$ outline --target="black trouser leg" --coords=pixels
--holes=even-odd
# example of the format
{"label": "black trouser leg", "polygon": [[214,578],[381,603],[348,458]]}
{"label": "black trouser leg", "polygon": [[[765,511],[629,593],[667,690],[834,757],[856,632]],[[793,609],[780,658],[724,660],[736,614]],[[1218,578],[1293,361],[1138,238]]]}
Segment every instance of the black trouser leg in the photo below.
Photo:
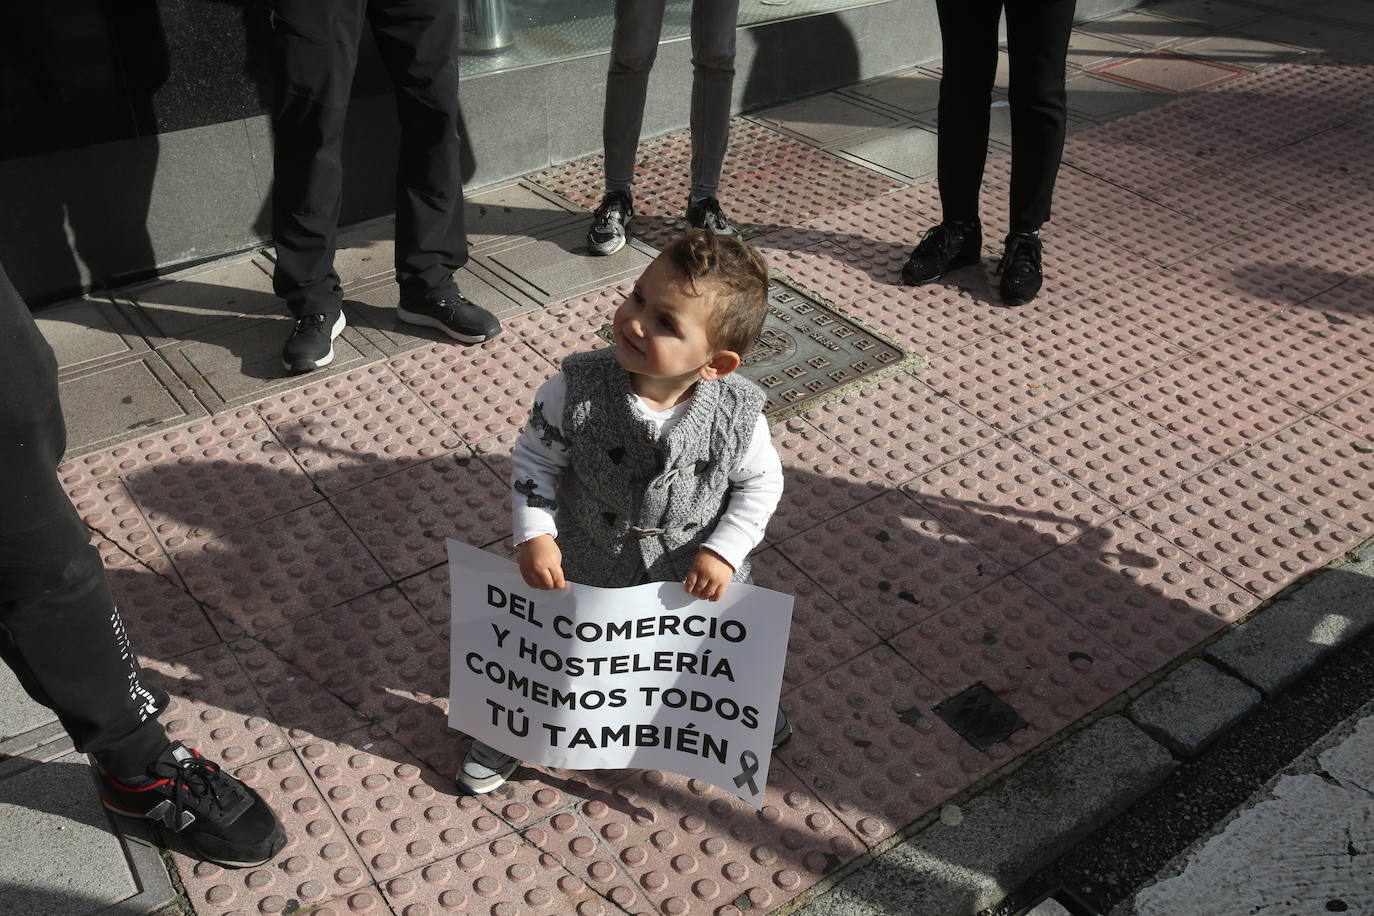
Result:
{"label": "black trouser leg", "polygon": [[35,701],[53,710],[79,750],[94,755],[107,771],[120,775],[139,775],[169,742],[155,715],[169,703],[166,692],[143,683],[137,661],[115,607],[97,550],[87,545],[70,561],[54,588],[15,600],[0,599],[0,656],[15,672],[22,686]]}
{"label": "black trouser leg", "polygon": [[335,316],[341,308],[340,281],[333,264],[342,190],[342,143],[346,111],[356,63],[366,0],[273,0],[274,141],[273,233],[276,250],[274,288],[297,317],[315,312]]}
{"label": "black trouser leg", "polygon": [[1012,133],[1012,170],[1010,192],[1010,227],[1013,232],[1036,232],[1050,217],[1053,192],[1063,150],[1066,125],[1065,65],[1076,0],[1016,0],[1007,4],[1010,87],[1009,97]]}
{"label": "black trouser leg", "polygon": [[977,221],[979,192],[985,165],[990,124],[991,93],[995,79],[998,48],[997,33],[1002,5],[1001,0],[937,0],[937,10],[941,29],[943,56],[938,113],[937,172],[944,221]]}
{"label": "black trouser leg", "polygon": [[377,46],[392,79],[396,96],[401,133],[396,190],[396,274],[403,291],[423,294],[432,290],[445,296],[455,290],[452,273],[468,261],[461,182],[457,51],[459,28],[457,0],[372,0],[369,13]]}

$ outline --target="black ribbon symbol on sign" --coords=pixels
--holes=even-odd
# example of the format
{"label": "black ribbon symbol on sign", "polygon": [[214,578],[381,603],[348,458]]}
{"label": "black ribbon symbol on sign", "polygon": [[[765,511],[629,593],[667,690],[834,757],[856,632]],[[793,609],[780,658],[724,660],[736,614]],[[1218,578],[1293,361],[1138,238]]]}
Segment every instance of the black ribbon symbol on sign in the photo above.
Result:
{"label": "black ribbon symbol on sign", "polygon": [[759,769],[759,762],[756,754],[751,751],[744,751],[739,759],[743,771],[732,780],[737,787],[741,787],[747,782],[751,794],[757,795],[759,791],[754,777]]}

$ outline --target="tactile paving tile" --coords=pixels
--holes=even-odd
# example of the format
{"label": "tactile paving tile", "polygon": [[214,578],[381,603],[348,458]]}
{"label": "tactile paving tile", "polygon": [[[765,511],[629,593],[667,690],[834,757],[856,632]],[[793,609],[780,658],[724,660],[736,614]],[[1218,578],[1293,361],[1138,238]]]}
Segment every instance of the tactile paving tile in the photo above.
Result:
{"label": "tactile paving tile", "polygon": [[1069,207],[1059,208],[1066,222],[1074,222],[1082,228],[1137,256],[1164,266],[1174,265],[1246,232],[1244,226],[1216,221],[1203,222],[1180,211],[1146,199],[1122,208],[1097,215],[1090,220],[1081,218]]}
{"label": "tactile paving tile", "polygon": [[1121,322],[1120,317],[1114,310],[1090,301],[1069,306],[1031,322],[1024,323],[1008,333],[1028,352],[1065,376],[1101,389],[1138,377],[1184,355],[1186,351]]}
{"label": "tactile paving tile", "polygon": [[171,659],[190,651],[220,643],[220,637],[201,608],[184,590],[180,584],[150,569],[135,564],[106,569],[106,577],[117,608],[135,652],[161,659]]}
{"label": "tactile paving tile", "polygon": [[946,397],[1004,434],[1095,395],[1096,391],[1050,360],[1032,352],[1011,336],[1005,334],[985,339],[938,358],[920,379],[939,395]]}
{"label": "tactile paving tile", "polygon": [[786,764],[867,846],[874,846],[968,786],[994,766],[994,758],[971,747],[931,711],[945,694],[888,646],[879,646],[845,665],[783,695],[794,729],[793,741],[782,752]]}
{"label": "tactile paving tile", "polygon": [[509,485],[468,453],[456,452],[334,497],[334,505],[391,576],[398,579],[445,561],[444,539],[451,537],[478,548],[510,534]]}
{"label": "tactile paving tile", "polygon": [[496,916],[612,916],[613,909],[581,879],[568,872],[556,857],[540,850],[517,834],[506,835],[388,881],[381,887],[393,911],[401,916],[428,916],[435,913],[490,913]]}
{"label": "tactile paving tile", "polygon": [[[798,227],[822,234],[823,238],[841,247],[859,246],[867,242],[883,242],[914,247],[926,231],[939,222],[938,196],[934,197],[935,206],[928,210],[913,201],[910,195],[900,197],[890,194],[879,197],[871,198],[805,222]],[[774,234],[780,235],[785,229]]]}
{"label": "tactile paving tile", "polygon": [[[1216,232],[1217,236],[1211,244],[1202,245],[1195,235],[1191,242],[1194,251],[1203,249],[1230,238],[1276,223],[1282,223],[1299,217],[1304,211],[1269,191],[1276,182],[1265,182],[1251,167],[1253,161],[1226,165],[1215,171],[1154,191],[1151,197],[1155,202],[1187,216]],[[1079,220],[1093,229],[1095,223]],[[1172,248],[1177,255],[1178,246]],[[1261,180],[1251,181],[1252,176]]]}
{"label": "tactile paving tile", "polygon": [[552,374],[564,357],[572,353],[604,348],[610,345],[597,332],[610,322],[619,304],[631,291],[633,284],[620,284],[522,315],[507,324],[507,329],[518,335],[533,349],[551,363],[544,377]]}
{"label": "tactile paving tile", "polygon": [[1083,486],[1004,437],[903,485],[904,492],[1007,568],[1014,569],[1071,540],[1115,514],[1114,509]]}
{"label": "tactile paving tile", "polygon": [[101,554],[106,570],[142,566],[169,574],[172,565],[133,496],[118,477],[106,475],[88,477],[79,473],[63,475],[64,487],[81,520],[94,532],[93,542]]}
{"label": "tactile paving tile", "polygon": [[[1333,263],[1338,257],[1332,252],[1322,252],[1318,243],[1284,241],[1279,236],[1255,234],[1228,242],[1181,265],[1181,269],[1201,278],[1202,283],[1223,294],[1237,293],[1245,297],[1270,304],[1278,310],[1300,303],[1343,282],[1350,275]],[[1283,225],[1293,238],[1306,235],[1304,228],[1291,221]]]}
{"label": "tactile paving tile", "polygon": [[1018,570],[1015,575],[1076,620],[1092,634],[1147,673],[1169,663],[1207,637],[1252,611],[1258,602],[1254,596],[1148,527],[1130,518],[1120,517]]}
{"label": "tactile paving tile", "polygon": [[899,374],[870,387],[866,387],[805,412],[801,417],[850,451],[893,486],[982,447],[998,436],[997,431],[948,399],[936,393],[915,375]]}
{"label": "tactile paving tile", "polygon": [[243,638],[230,643],[230,649],[271,713],[272,720],[285,730],[291,745],[295,747],[323,740],[330,741],[368,725],[368,721],[348,706],[337,696],[299,667],[293,665],[257,639]]}
{"label": "tactile paving tile", "polygon": [[291,419],[273,428],[275,433],[323,493],[331,494],[362,485],[461,446],[462,442],[407,386],[399,384],[330,406],[314,414]]}
{"label": "tactile paving tile", "polygon": [[1363,437],[1368,441],[1374,441],[1374,385],[1351,392],[1321,410],[1318,414],[1346,431]]}
{"label": "tactile paving tile", "polygon": [[799,250],[788,250],[773,257],[768,249],[763,250],[765,257],[776,271],[799,285],[835,303],[843,310],[850,303],[901,285],[901,266],[909,254],[910,246],[891,243],[864,242],[845,249],[830,241],[823,241]]}
{"label": "tactile paving tile", "polygon": [[1118,324],[1167,341],[1188,350],[1198,350],[1214,346],[1217,341],[1274,313],[1280,307],[1275,303],[1249,295],[1195,272],[1186,266],[1153,274],[1147,287],[1128,286],[1096,297],[1098,308],[1114,315]]}
{"label": "tactile paving tile", "polygon": [[990,274],[994,262],[986,261],[952,272],[946,281],[919,287],[903,286],[890,287],[858,301],[846,303],[845,308],[852,316],[905,347],[925,357],[934,357],[1008,330],[1027,317],[1027,311],[1004,307],[997,289],[997,279]]}
{"label": "tactile paving tile", "polygon": [[737,914],[742,910],[773,911],[864,851],[860,840],[774,756],[762,808],[757,810],[705,783],[656,770],[637,771],[633,778],[615,787],[610,798],[588,800],[578,808],[582,817],[662,916],[694,914]]}
{"label": "tactile paving tile", "polygon": [[986,751],[991,746],[1006,740],[1013,734],[1028,727],[1025,720],[984,685],[980,681],[933,707],[936,714],[976,748]]}
{"label": "tactile paving tile", "polygon": [[256,416],[251,408],[240,408],[208,418],[158,432],[151,436],[134,440],[109,448],[96,461],[91,458],[79,459],[78,463],[90,474],[115,474],[127,476],[154,465],[164,464],[189,456],[223,456],[243,447],[242,440],[259,436],[267,430],[266,423]]}
{"label": "tactile paving tile", "polygon": [[1214,455],[1109,397],[1101,396],[1047,417],[1012,434],[1012,438],[1031,453],[1087,485],[1095,494],[1120,508],[1131,506],[1167,487],[1180,482],[1217,460]]}
{"label": "tactile paving tile", "polygon": [[[1055,212],[1091,228],[1097,224],[1098,217],[1103,217],[1142,202],[1145,198],[1124,187],[1117,185],[1077,168],[1061,168],[1055,178],[1053,202]],[[993,217],[993,224],[1004,229],[1007,225],[1010,202],[1011,157],[1003,156],[990,160],[986,168],[981,192],[983,213]],[[985,232],[985,240],[995,244],[1001,241]]]}
{"label": "tactile paving tile", "polygon": [[1197,175],[1212,164],[1210,159],[1200,157],[1193,163],[1182,159],[1183,151],[1156,147],[1138,128],[1121,126],[1135,121],[1140,114],[1071,135],[1065,141],[1062,156],[1062,163],[1138,194],[1148,196],[1162,188]]}
{"label": "tactile paving tile", "polygon": [[1329,337],[1334,343],[1364,358],[1374,360],[1374,276],[1368,274],[1355,277],[1303,303],[1291,316],[1297,325],[1313,336]]}
{"label": "tactile paving tile", "polygon": [[444,344],[398,357],[391,362],[401,378],[457,433],[470,442],[523,426],[535,391],[548,375],[547,367],[527,345],[513,337],[508,339],[499,338],[480,349],[454,347]]}
{"label": "tactile paving tile", "polygon": [[179,552],[172,557],[193,595],[208,606],[214,618],[226,618],[250,633],[259,633],[388,584],[385,573],[330,504],[317,503]]}
{"label": "tactile paving tile", "polygon": [[839,665],[874,647],[879,641],[878,635],[828,595],[800,569],[788,561],[774,548],[757,553],[752,560],[752,583],[794,597],[788,652],[783,678],[783,688],[794,687]]}
{"label": "tactile paving tile", "polygon": [[781,500],[768,524],[767,536],[768,542],[777,542],[822,522],[877,495],[885,489],[881,476],[805,420],[794,418],[772,427],[772,441],[781,458],[785,482]]}
{"label": "tactile paving tile", "polygon": [[384,914],[388,912],[344,833],[294,755],[287,752],[239,769],[233,774],[256,790],[281,818],[286,829],[287,844],[272,862],[250,869],[229,869],[173,852],[173,859],[192,908],[200,916],[256,913],[281,914],[308,910],[313,914]]}
{"label": "tactile paving tile", "polygon": [[219,537],[318,501],[321,497],[311,480],[253,410],[248,408],[217,417],[214,421],[227,421],[206,435],[197,430],[198,423],[184,429],[184,435],[164,434],[164,441],[171,437],[170,460],[150,461],[124,475],[123,480],[138,501],[159,540],[169,552],[180,551],[199,542]]}
{"label": "tactile paving tile", "polygon": [[306,770],[342,826],[373,878],[379,880],[405,873],[430,862],[455,853],[479,841],[508,833],[510,828],[483,808],[474,797],[459,794],[451,779],[428,769],[381,729],[369,728],[339,738],[333,743],[319,742],[305,745],[297,751]]}
{"label": "tactile paving tile", "polygon": [[272,719],[271,713],[258,695],[230,649],[222,644],[184,654],[170,661],[140,657],[146,679],[166,689],[172,700],[159,717],[171,740],[182,742],[229,769],[287,750],[289,746],[285,733]]}
{"label": "tactile paving tile", "polygon": [[882,635],[888,636],[978,590],[1005,573],[1005,567],[901,492],[889,492],[779,544],[777,548],[858,618]]}
{"label": "tactile paving tile", "polygon": [[1131,515],[1261,599],[1270,597],[1304,574],[1357,545],[1366,536],[1353,533],[1345,522],[1348,516],[1336,507],[1307,507],[1262,484],[1260,479],[1224,462],[1130,510]]}
{"label": "tactile paving tile", "polygon": [[980,682],[1028,722],[1029,727],[986,749],[993,759],[1006,760],[1031,748],[1114,697],[1145,673],[1014,575],[1005,577],[955,606],[922,621],[894,637],[891,645],[949,698]]}
{"label": "tactile paving tile", "polygon": [[1255,385],[1237,374],[1228,374],[1217,370],[1217,361],[1206,354],[1194,354],[1110,390],[1107,394],[1170,430],[1205,448],[1219,459],[1228,457],[1300,419],[1304,411],[1285,401],[1270,397],[1268,391],[1257,391]]}
{"label": "tactile paving tile", "polygon": [[418,702],[423,704],[448,693],[449,646],[433,631],[397,588],[386,588],[261,634],[261,643],[281,658],[301,668],[309,677],[357,711],[375,720],[397,714]]}
{"label": "tactile paving tile", "polygon": [[1279,433],[1232,459],[1231,464],[1298,505],[1331,513],[1328,518],[1343,518],[1353,537],[1360,540],[1374,530],[1374,450],[1363,444],[1360,438],[1336,427],[1320,417],[1314,417]]}
{"label": "tactile paving tile", "polygon": [[365,396],[395,385],[400,380],[387,362],[379,362],[297,388],[256,403],[253,407],[268,425],[275,426],[296,418],[314,414],[331,405]]}
{"label": "tactile paving tile", "polygon": [[614,854],[601,842],[578,811],[561,811],[523,832],[525,841],[554,857],[568,871],[582,880],[626,913],[648,915],[653,907],[638,890],[633,880],[617,864]]}

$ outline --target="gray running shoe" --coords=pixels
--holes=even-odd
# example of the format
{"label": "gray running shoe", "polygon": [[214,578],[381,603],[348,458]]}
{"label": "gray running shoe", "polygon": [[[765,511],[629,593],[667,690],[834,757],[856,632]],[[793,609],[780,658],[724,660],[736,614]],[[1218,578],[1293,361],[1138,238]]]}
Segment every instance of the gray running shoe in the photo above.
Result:
{"label": "gray running shoe", "polygon": [[587,235],[587,248],[592,255],[606,256],[615,253],[625,245],[628,228],[634,214],[633,206],[629,195],[621,192],[608,192],[594,214],[593,223]]}
{"label": "gray running shoe", "polygon": [[740,238],[740,233],[730,223],[723,213],[716,198],[712,197],[688,203],[685,215],[687,221],[691,226],[708,230],[717,235],[735,238]]}
{"label": "gray running shoe", "polygon": [[477,795],[490,793],[505,783],[519,765],[520,761],[514,757],[502,753],[478,741],[474,740],[462,763],[460,770],[456,778],[458,785],[468,793]]}

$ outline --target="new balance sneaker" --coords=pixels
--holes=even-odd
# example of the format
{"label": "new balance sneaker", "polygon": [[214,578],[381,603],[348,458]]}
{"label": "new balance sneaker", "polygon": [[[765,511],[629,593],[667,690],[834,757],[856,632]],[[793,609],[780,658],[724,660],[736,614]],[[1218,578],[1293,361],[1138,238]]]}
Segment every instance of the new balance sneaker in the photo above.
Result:
{"label": "new balance sneaker", "polygon": [[440,297],[402,293],[396,316],[406,323],[438,329],[454,339],[466,343],[480,343],[495,337],[501,330],[500,321],[490,312],[476,305],[455,290],[450,296]]}
{"label": "new balance sneaker", "polygon": [[740,234],[730,223],[723,213],[716,198],[708,197],[694,202],[689,200],[685,215],[687,221],[691,226],[708,230],[717,235],[739,238]]}
{"label": "new balance sneaker", "polygon": [[462,763],[456,778],[460,787],[470,794],[487,794],[504,784],[519,765],[519,759],[502,753],[479,741],[474,740]]}
{"label": "new balance sneaker", "polygon": [[1014,232],[1007,236],[1003,256],[995,271],[1001,275],[1000,294],[1005,304],[1017,306],[1030,302],[1039,293],[1043,280],[1042,257],[1042,242],[1038,233]]}
{"label": "new balance sneaker", "polygon": [[298,319],[284,346],[282,359],[284,368],[293,375],[312,371],[330,364],[334,358],[333,342],[342,332],[346,325],[344,316],[341,312],[333,316],[321,313],[306,315]]}
{"label": "new balance sneaker", "polygon": [[902,270],[903,281],[910,285],[921,285],[937,281],[950,271],[979,262],[981,255],[981,225],[976,222],[949,221],[940,223],[928,230],[906,261]]}
{"label": "new balance sneaker", "polygon": [[218,765],[178,742],[172,743],[141,777],[114,777],[93,764],[101,800],[107,808],[119,814],[151,820],[182,837],[198,856],[226,867],[253,867],[271,860],[286,844],[285,828],[266,802],[251,788],[223,771]]}
{"label": "new balance sneaker", "polygon": [[593,215],[593,222],[587,236],[587,247],[591,254],[605,256],[615,253],[623,247],[626,242],[628,227],[634,215],[634,211],[630,196],[622,192],[608,192]]}

